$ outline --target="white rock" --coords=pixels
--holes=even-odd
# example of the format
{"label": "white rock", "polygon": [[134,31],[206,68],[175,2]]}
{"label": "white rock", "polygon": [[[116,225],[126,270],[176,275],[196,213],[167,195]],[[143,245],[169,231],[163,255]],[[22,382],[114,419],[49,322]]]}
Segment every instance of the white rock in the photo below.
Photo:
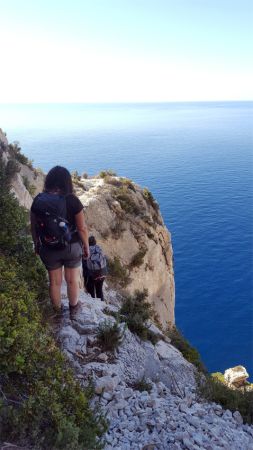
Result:
{"label": "white rock", "polygon": [[103,392],[103,393],[102,397],[108,401],[111,401],[113,397],[113,393],[111,392]]}
{"label": "white rock", "polygon": [[224,377],[227,383],[230,385],[234,384],[235,385],[243,385],[249,376],[245,367],[239,365],[239,366],[234,367],[226,370],[224,374]]}
{"label": "white rock", "polygon": [[97,358],[98,359],[101,361],[106,362],[107,362],[108,358],[107,354],[106,353],[102,353],[98,355]]}
{"label": "white rock", "polygon": [[124,388],[123,395],[125,399],[126,399],[132,396],[133,394],[133,389],[131,388],[126,388],[125,390]]}
{"label": "white rock", "polygon": [[233,417],[239,425],[242,425],[243,423],[243,419],[239,411],[235,411],[233,414]]}
{"label": "white rock", "polygon": [[118,377],[115,377],[105,376],[98,379],[95,384],[95,392],[96,394],[100,394],[104,391],[107,392],[111,392],[115,389],[119,382],[119,381]]}
{"label": "white rock", "polygon": [[196,428],[198,428],[200,424],[199,420],[195,417],[194,417],[191,415],[186,415],[186,419],[188,423]]}
{"label": "white rock", "polygon": [[155,349],[160,359],[170,359],[172,356],[173,354],[173,357],[180,355],[181,355],[179,351],[174,347],[171,345],[166,343],[162,340],[161,340],[155,345]]}

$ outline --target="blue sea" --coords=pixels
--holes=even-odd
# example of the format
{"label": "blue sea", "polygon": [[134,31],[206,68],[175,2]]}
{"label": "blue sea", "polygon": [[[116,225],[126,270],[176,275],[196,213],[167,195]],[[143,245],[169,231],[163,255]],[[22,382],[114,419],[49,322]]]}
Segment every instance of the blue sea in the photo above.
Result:
{"label": "blue sea", "polygon": [[93,105],[76,104],[46,105],[0,105],[0,126],[7,134],[9,141],[19,141],[24,153],[45,171],[57,164],[92,175],[109,168],[149,188],[159,202],[165,223],[172,234],[174,257],[176,289],[176,324],[190,342],[199,350],[205,364],[210,372],[222,371],[239,364],[245,365],[253,380],[253,152],[253,134],[252,130],[253,102],[208,103],[184,103]]}

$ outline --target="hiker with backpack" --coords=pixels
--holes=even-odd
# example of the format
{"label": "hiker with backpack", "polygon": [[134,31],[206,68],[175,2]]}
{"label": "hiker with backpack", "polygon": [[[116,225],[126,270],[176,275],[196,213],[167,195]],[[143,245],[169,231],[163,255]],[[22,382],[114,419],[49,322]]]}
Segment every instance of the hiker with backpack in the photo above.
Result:
{"label": "hiker with backpack", "polygon": [[89,236],[89,244],[90,256],[87,258],[83,258],[83,272],[86,288],[88,293],[94,298],[96,297],[101,299],[101,301],[104,301],[103,288],[103,283],[105,279],[107,272],[107,261],[105,256],[100,246],[96,244],[96,240],[94,236]]}
{"label": "hiker with backpack", "polygon": [[78,305],[79,293],[80,268],[82,261],[82,255],[89,257],[88,231],[85,222],[83,210],[83,206],[78,197],[74,195],[71,176],[69,172],[66,168],[59,166],[55,166],[48,173],[45,179],[44,191],[36,196],[33,201],[31,208],[31,229],[35,252],[39,255],[49,274],[49,292],[53,307],[57,311],[61,310],[61,297],[62,269],[64,266],[64,275],[67,285],[67,291],[70,310],[73,310]]}

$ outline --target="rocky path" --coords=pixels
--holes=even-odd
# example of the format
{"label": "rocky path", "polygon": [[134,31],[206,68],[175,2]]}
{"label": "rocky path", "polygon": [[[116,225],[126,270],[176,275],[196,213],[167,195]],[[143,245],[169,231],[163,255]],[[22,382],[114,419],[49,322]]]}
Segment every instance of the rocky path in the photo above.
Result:
{"label": "rocky path", "polygon": [[[96,341],[96,333],[99,323],[109,319],[114,321],[113,317],[104,313],[104,308],[117,308],[106,304],[97,299],[92,299],[83,292],[81,296],[81,306],[74,316],[70,317],[65,293],[63,293],[63,301],[65,312],[56,327],[56,332],[63,350],[70,360],[80,381],[84,386],[90,376],[94,381],[96,395],[91,404],[98,403],[109,420],[109,429],[105,437],[105,450],[178,450],[182,449],[195,450],[253,450],[253,427],[243,423],[240,413],[223,410],[221,406],[214,403],[207,403],[196,397],[195,368],[185,360],[179,351],[163,340],[160,330],[156,329],[161,338],[155,346],[149,342],[143,342],[128,330],[125,331],[123,340],[117,352],[113,354],[101,350]],[[150,391],[141,392],[132,386],[145,376],[149,383]]]}

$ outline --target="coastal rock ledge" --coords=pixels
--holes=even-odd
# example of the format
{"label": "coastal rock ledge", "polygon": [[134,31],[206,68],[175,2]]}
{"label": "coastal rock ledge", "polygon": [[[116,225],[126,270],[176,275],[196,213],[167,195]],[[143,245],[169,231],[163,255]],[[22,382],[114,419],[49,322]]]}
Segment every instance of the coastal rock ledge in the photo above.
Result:
{"label": "coastal rock ledge", "polygon": [[156,318],[164,330],[175,324],[174,312],[175,302],[175,292],[173,262],[173,254],[170,234],[164,223],[157,203],[149,191],[126,178],[107,175],[102,178],[100,177],[87,179],[79,177],[75,184],[76,192],[85,207],[85,214],[90,233],[95,235],[109,259],[109,265],[111,269],[111,274],[108,278],[109,285],[117,292],[132,294],[137,290],[142,291],[147,288],[148,294],[148,301],[152,304]]}

